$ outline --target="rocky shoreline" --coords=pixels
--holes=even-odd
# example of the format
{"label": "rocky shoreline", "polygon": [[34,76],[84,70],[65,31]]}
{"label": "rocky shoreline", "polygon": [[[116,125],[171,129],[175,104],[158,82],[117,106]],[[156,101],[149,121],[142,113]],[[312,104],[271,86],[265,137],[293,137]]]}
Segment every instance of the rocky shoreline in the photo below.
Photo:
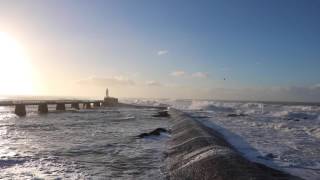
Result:
{"label": "rocky shoreline", "polygon": [[265,180],[285,180],[283,179],[297,180],[302,178],[293,176],[284,172],[256,163],[250,161],[241,156],[223,137],[223,136],[193,119],[185,113],[175,109],[170,109],[170,114],[173,121],[173,125],[171,131],[171,137],[168,141],[168,156],[166,160],[168,175],[168,179],[179,180],[183,180],[187,179],[194,180],[210,180],[214,179],[221,180],[246,180],[250,179]]}

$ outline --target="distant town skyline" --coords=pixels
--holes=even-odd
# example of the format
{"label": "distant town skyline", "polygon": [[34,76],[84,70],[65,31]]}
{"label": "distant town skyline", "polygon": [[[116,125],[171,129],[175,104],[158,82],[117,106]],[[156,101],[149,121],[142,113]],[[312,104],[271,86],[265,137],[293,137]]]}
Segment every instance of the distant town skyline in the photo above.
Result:
{"label": "distant town skyline", "polygon": [[163,1],[147,0],[132,1],[128,0],[71,0],[67,1],[57,0],[23,0],[0,0],[0,85],[0,95],[35,95],[104,97],[105,88],[109,88],[111,96],[122,97],[169,98],[245,100],[288,101],[320,101],[320,22],[320,1],[282,0],[257,1],[253,0],[230,1],[222,0],[203,1],[167,0]]}

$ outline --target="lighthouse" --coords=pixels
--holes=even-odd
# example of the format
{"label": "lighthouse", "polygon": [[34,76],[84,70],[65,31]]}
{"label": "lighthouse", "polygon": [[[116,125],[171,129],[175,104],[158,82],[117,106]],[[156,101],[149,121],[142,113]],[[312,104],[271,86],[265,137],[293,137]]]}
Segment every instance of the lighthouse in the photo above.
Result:
{"label": "lighthouse", "polygon": [[106,90],[106,97],[109,97],[109,91],[107,87]]}
{"label": "lighthouse", "polygon": [[106,88],[106,95],[104,99],[103,105],[106,106],[114,106],[118,105],[118,99],[116,98],[110,97],[109,94],[109,90],[110,89]]}

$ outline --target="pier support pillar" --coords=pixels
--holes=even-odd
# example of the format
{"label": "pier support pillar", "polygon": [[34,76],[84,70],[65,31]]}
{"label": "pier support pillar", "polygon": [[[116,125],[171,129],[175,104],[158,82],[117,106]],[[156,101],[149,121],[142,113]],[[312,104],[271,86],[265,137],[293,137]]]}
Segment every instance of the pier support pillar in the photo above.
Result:
{"label": "pier support pillar", "polygon": [[99,102],[94,102],[93,105],[95,107],[100,107],[101,105],[101,103]]}
{"label": "pier support pillar", "polygon": [[84,108],[87,109],[91,109],[92,107],[91,108],[91,103],[84,103]]}
{"label": "pier support pillar", "polygon": [[48,105],[44,103],[45,104],[39,104],[38,107],[38,112],[42,114],[48,113]]}
{"label": "pier support pillar", "polygon": [[71,105],[71,109],[72,108],[79,110],[80,109],[79,104],[80,103],[72,103]]}
{"label": "pier support pillar", "polygon": [[26,108],[24,104],[19,104],[15,105],[15,114],[19,116],[25,116],[26,114]]}
{"label": "pier support pillar", "polygon": [[61,103],[58,103],[56,106],[56,110],[63,111],[67,110],[66,109],[65,104]]}

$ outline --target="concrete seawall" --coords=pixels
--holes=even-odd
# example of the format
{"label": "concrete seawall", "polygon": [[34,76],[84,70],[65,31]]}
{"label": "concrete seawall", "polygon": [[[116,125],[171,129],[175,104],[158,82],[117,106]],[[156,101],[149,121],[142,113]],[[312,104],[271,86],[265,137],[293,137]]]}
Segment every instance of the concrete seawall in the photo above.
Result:
{"label": "concrete seawall", "polygon": [[255,179],[268,180],[301,179],[299,178],[271,168],[261,164],[251,162],[244,158],[225,141],[222,135],[203,125],[186,114],[176,109],[170,109],[170,114],[173,120],[172,135],[168,143],[168,157],[167,159],[168,179],[179,180],[210,180],[214,179],[221,180],[253,180]]}

